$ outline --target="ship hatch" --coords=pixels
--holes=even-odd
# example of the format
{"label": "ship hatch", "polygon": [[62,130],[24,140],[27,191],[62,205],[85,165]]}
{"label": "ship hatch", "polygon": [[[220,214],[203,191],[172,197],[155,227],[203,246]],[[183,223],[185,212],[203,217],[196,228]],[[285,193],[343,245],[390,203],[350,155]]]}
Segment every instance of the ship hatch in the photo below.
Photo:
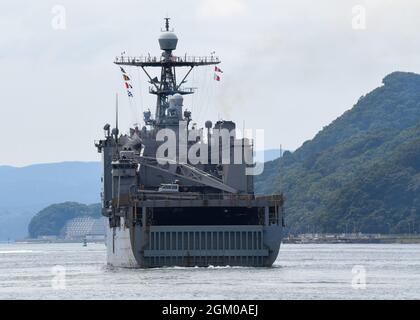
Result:
{"label": "ship hatch", "polygon": [[163,208],[155,207],[153,210],[153,225],[223,225],[259,225],[263,224],[264,218],[264,214],[262,208],[232,207],[191,207],[169,208]]}

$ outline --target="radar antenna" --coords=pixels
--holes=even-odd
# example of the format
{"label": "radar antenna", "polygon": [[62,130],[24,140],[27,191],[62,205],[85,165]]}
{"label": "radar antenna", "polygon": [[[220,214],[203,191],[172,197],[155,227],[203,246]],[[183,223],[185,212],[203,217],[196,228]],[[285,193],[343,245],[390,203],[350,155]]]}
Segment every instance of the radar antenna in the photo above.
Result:
{"label": "radar antenna", "polygon": [[115,138],[118,143],[119,128],[118,130],[118,93],[116,93],[116,121],[115,134]]}
{"label": "radar antenna", "polygon": [[169,22],[170,18],[169,17],[165,17],[167,18],[164,18],[165,22],[165,27],[166,31],[169,31]]}
{"label": "radar antenna", "polygon": [[[220,63],[219,58],[213,55],[206,57],[201,56],[197,57],[191,56],[177,56],[173,55],[173,51],[177,48],[178,38],[174,32],[170,28],[170,18],[166,16],[165,21],[164,29],[158,39],[159,45],[162,51],[161,56],[149,57],[151,56],[129,57],[126,56],[116,57],[114,63],[120,65],[140,67],[144,72],[148,78],[151,85],[148,92],[157,96],[155,118],[151,119],[148,113],[145,119],[145,123],[157,128],[161,127],[178,125],[179,121],[182,120],[182,112],[167,112],[170,108],[170,97],[177,95],[179,101],[179,96],[193,94],[195,89],[183,86],[194,67],[202,66],[215,65]],[[161,74],[160,78],[152,78],[150,74],[146,71],[146,67],[156,67],[161,69]],[[176,70],[182,67],[189,67],[181,81],[177,81]]]}

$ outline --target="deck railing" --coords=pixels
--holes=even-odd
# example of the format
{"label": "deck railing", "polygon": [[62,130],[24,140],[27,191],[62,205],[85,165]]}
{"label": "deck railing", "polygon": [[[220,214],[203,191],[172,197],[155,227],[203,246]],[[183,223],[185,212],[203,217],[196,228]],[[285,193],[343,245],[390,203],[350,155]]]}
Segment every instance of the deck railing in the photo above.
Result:
{"label": "deck railing", "polygon": [[[144,63],[157,63],[164,62],[164,58],[155,56],[117,56],[115,59],[115,63],[125,64]],[[174,62],[185,63],[216,63],[221,62],[217,56],[172,56],[170,61]]]}
{"label": "deck railing", "polygon": [[148,193],[140,192],[133,196],[141,201],[154,200],[220,200],[243,201],[261,200],[266,201],[275,201],[279,202],[283,200],[283,195],[277,195],[257,196],[250,194],[230,194],[218,193],[206,194],[189,192],[165,193]]}

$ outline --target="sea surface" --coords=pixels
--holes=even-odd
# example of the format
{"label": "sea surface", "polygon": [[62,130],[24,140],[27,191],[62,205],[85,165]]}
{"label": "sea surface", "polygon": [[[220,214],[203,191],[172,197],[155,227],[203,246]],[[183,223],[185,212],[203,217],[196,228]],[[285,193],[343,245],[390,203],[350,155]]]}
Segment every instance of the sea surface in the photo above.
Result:
{"label": "sea surface", "polygon": [[0,299],[420,299],[420,244],[288,244],[282,245],[279,256],[272,268],[224,267],[190,268],[174,267],[151,269],[125,269],[106,267],[106,253],[104,244],[88,244],[87,248],[76,242],[72,244],[0,244]]}

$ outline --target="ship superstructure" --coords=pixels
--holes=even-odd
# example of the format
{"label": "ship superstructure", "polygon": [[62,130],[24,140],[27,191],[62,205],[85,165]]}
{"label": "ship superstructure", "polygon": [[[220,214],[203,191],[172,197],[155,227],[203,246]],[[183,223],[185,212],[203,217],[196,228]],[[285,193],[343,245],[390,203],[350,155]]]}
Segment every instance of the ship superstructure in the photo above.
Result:
{"label": "ship superstructure", "polygon": [[[108,218],[107,235],[107,245],[108,263],[115,266],[134,267],[235,265],[246,266],[271,266],[277,257],[282,236],[283,218],[283,195],[258,197],[254,195],[253,176],[246,172],[252,165],[245,162],[237,163],[235,157],[239,151],[241,155],[252,154],[252,140],[235,137],[236,124],[231,121],[206,121],[204,130],[191,127],[192,113],[183,107],[183,96],[194,93],[194,89],[183,86],[193,68],[219,64],[220,60],[213,55],[208,57],[175,56],[172,52],[177,48],[178,38],[169,27],[169,18],[166,18],[165,27],[158,40],[162,53],[160,57],[117,57],[114,63],[120,66],[132,66],[141,68],[149,79],[150,87],[149,92],[157,97],[154,117],[149,110],[144,113],[144,126],[132,128],[128,134],[121,135],[117,125],[113,130],[109,124],[105,125],[105,138],[97,142],[96,146],[103,158],[102,193],[103,215]],[[160,68],[160,78],[149,75],[148,68]],[[177,81],[177,68],[188,68],[183,78]],[[175,141],[176,149],[164,148],[170,138]],[[227,140],[219,132],[230,132]],[[204,161],[192,161],[191,154]]]}

